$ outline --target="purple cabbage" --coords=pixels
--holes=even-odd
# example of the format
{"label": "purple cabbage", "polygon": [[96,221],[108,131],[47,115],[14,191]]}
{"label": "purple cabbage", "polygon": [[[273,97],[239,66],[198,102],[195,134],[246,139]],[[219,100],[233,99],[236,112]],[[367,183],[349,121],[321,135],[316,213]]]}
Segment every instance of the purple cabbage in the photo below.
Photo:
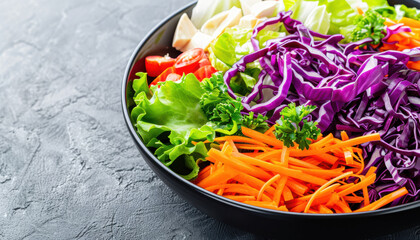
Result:
{"label": "purple cabbage", "polygon": [[[371,38],[344,45],[340,43],[342,35],[323,35],[309,30],[300,22],[291,18],[291,12],[281,12],[277,17],[267,20],[255,28],[251,39],[255,52],[244,57],[225,73],[224,78],[230,95],[234,98],[240,97],[244,106],[245,111],[259,113],[267,116],[272,124],[279,118],[281,110],[291,102],[295,102],[299,105],[305,104],[316,105],[317,109],[312,115],[312,120],[317,121],[320,128],[324,133],[345,130],[352,136],[358,136],[375,132],[380,132],[383,142],[366,144],[363,148],[368,166],[377,166],[377,181],[370,189],[370,197],[374,200],[405,185],[411,194],[394,202],[393,205],[412,201],[419,199],[420,183],[420,160],[420,151],[419,147],[420,129],[419,117],[420,107],[420,73],[407,69],[407,62],[420,60],[420,48],[399,52],[395,51],[377,52],[372,47],[358,48],[362,44],[369,43]],[[252,92],[246,96],[239,96],[230,87],[231,79],[241,72],[245,72],[246,64],[259,60],[262,70]],[[284,37],[268,41],[265,48],[260,49],[256,37],[259,31],[270,25],[281,23],[290,35]],[[400,28],[394,31],[406,31]]]}
{"label": "purple cabbage", "polygon": [[380,133],[382,140],[381,142],[375,142],[363,145],[364,155],[366,162],[365,172],[371,166],[377,167],[377,179],[375,183],[369,187],[370,199],[374,201],[388,193],[404,186],[408,189],[409,194],[393,202],[391,206],[418,200],[420,196],[420,86],[420,73],[407,70],[398,72],[388,78],[384,81],[374,90],[363,93],[347,104],[343,108],[336,116],[336,134],[338,135],[340,130],[345,130],[351,137],[355,137],[374,132]]}

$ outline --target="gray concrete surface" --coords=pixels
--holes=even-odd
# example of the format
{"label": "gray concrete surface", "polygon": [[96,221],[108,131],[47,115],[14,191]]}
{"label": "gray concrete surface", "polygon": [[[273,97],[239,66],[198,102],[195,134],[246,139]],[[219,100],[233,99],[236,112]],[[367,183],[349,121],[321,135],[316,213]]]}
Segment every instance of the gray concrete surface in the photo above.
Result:
{"label": "gray concrete surface", "polygon": [[[93,1],[81,0],[1,0],[0,5],[0,239],[263,239],[258,236],[238,230],[210,218],[193,208],[164,185],[145,164],[127,132],[121,113],[120,96],[120,84],[126,64],[133,50],[146,33],[163,18],[191,0],[131,0],[127,1],[97,0]],[[419,239],[420,228],[406,231],[377,239]]]}

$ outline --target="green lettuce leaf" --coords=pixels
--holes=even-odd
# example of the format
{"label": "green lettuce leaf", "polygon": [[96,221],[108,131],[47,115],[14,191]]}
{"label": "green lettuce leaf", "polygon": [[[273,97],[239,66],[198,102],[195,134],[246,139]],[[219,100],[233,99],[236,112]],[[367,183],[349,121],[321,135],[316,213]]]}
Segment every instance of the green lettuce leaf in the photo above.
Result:
{"label": "green lettuce leaf", "polygon": [[258,40],[260,49],[265,47],[265,43],[269,40],[273,39],[278,38],[284,34],[278,31],[274,31],[267,29],[262,29],[257,35],[256,39]]}
{"label": "green lettuce leaf", "polygon": [[331,23],[332,25],[332,20],[330,17],[331,11],[327,11],[327,7],[329,6],[327,1],[323,2],[324,1],[311,1],[297,0],[295,4],[291,9],[293,12],[292,18],[301,21],[305,26],[311,30],[318,32],[322,34],[327,34],[329,31]]}
{"label": "green lettuce leaf", "polygon": [[[254,52],[250,39],[252,35],[252,29],[248,28],[235,27],[226,29],[224,33],[219,36],[216,41],[210,44],[209,51],[210,53],[209,58],[213,67],[219,71],[224,72],[228,70],[238,61],[244,56]],[[261,72],[261,67],[258,61],[247,65],[247,71],[232,79],[231,86],[235,92],[241,95],[246,95],[251,91],[257,81],[259,73]],[[263,40],[276,37],[279,33],[269,33],[273,37],[265,37]]]}
{"label": "green lettuce leaf", "polygon": [[[182,77],[181,82],[173,82],[171,81],[162,83],[159,88],[154,88],[153,96],[149,99],[147,95],[148,90],[140,80],[133,87],[135,91],[135,101],[137,105],[131,112],[131,117],[136,127],[139,134],[148,147],[155,150],[155,154],[160,161],[177,173],[189,180],[196,177],[199,169],[198,165],[194,161],[205,158],[207,154],[207,149],[201,141],[208,140],[212,141],[215,136],[215,132],[213,128],[207,124],[208,120],[201,108],[200,103],[200,99],[204,91],[196,77],[192,73]],[[195,146],[192,141],[199,142]]]}
{"label": "green lettuce leaf", "polygon": [[214,57],[226,64],[229,68],[240,59],[244,56],[249,54],[253,52],[252,46],[250,42],[250,39],[252,35],[252,29],[235,27],[233,28],[226,29],[224,33],[219,36],[215,42],[211,44],[209,50],[214,54],[213,58]]}

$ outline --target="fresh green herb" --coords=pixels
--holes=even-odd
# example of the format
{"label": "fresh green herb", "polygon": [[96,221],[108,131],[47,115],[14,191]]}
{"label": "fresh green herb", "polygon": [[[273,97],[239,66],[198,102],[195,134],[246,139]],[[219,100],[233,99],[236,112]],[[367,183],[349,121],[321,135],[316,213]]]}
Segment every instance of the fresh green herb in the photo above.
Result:
{"label": "fresh green herb", "polygon": [[266,122],[267,118],[260,114],[255,118],[253,111],[248,115],[242,115],[243,106],[239,98],[235,99],[231,98],[228,93],[226,84],[224,82],[222,73],[216,73],[211,78],[203,80],[201,84],[205,91],[200,100],[201,107],[208,119],[213,125],[219,129],[218,132],[230,135],[238,131],[241,125],[257,130],[264,131],[268,129],[268,125]]}
{"label": "fresh green herb", "polygon": [[255,118],[254,116],[254,112],[250,112],[249,115],[243,115],[241,125],[250,129],[256,130],[256,131],[260,132],[264,132],[268,130],[269,128],[269,126],[267,122],[267,117],[261,114],[258,114]]}
{"label": "fresh green herb", "polygon": [[296,107],[295,103],[291,103],[281,111],[281,118],[277,121],[278,125],[276,126],[275,133],[276,137],[283,142],[286,147],[294,146],[294,142],[298,144],[300,149],[309,149],[309,144],[312,142],[308,139],[317,139],[321,131],[317,126],[317,122],[309,122],[304,118],[317,108],[314,106],[300,106]]}
{"label": "fresh green herb", "polygon": [[356,17],[355,22],[355,26],[352,32],[350,37],[350,41],[355,42],[367,38],[372,38],[373,40],[372,44],[379,44],[384,36],[385,23],[384,25],[385,20],[380,14],[375,11],[370,9],[370,10],[366,11],[364,15],[360,15]]}

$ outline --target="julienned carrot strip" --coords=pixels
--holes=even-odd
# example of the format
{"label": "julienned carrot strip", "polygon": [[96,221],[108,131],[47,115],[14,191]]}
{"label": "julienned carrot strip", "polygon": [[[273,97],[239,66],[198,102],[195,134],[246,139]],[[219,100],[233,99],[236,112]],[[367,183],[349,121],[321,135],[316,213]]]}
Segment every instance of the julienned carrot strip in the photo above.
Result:
{"label": "julienned carrot strip", "polygon": [[258,177],[264,180],[269,180],[272,176],[263,170],[250,165],[240,160],[232,158],[233,157],[228,157],[221,152],[215,149],[211,149],[208,153],[209,157],[207,159],[210,161],[217,159],[227,165],[237,170],[237,171],[246,173],[256,177]]}
{"label": "julienned carrot strip", "polygon": [[282,176],[279,181],[275,190],[274,194],[273,199],[277,207],[279,204],[281,197],[283,191],[286,183],[288,179],[288,177],[286,176]]}
{"label": "julienned carrot strip", "polygon": [[210,186],[220,184],[227,181],[232,178],[236,175],[239,174],[237,171],[235,171],[228,167],[223,167],[218,169],[213,173],[206,178],[205,178],[197,184],[199,186],[203,188],[206,188]]}
{"label": "julienned carrot strip", "polygon": [[266,188],[272,184],[281,177],[280,176],[278,173],[277,175],[276,175],[266,182],[261,188],[259,192],[257,197],[257,201],[260,201],[264,192]]}
{"label": "julienned carrot strip", "polygon": [[297,181],[292,178],[289,178],[287,182],[286,181],[286,186],[294,193],[300,196],[303,196],[309,189],[309,187]]}
{"label": "julienned carrot strip", "polygon": [[197,183],[204,179],[205,178],[206,178],[210,175],[210,171],[211,165],[210,165],[208,166],[207,166],[200,171],[197,177],[194,181],[196,183]]}
{"label": "julienned carrot strip", "polygon": [[361,212],[365,211],[376,210],[405,195],[409,192],[407,190],[404,186],[403,188],[397,190],[391,193],[372,203],[353,212]]}
{"label": "julienned carrot strip", "polygon": [[[234,180],[241,183],[246,184],[256,189],[260,189],[264,184],[265,182],[259,179],[247,174],[243,173],[239,173],[238,175],[232,178]],[[269,194],[272,195],[275,193],[275,189],[273,187],[269,186],[264,190]]]}
{"label": "julienned carrot strip", "polygon": [[261,154],[256,157],[257,159],[266,160],[270,160],[274,158],[276,158],[280,159],[282,150],[272,150],[274,151],[266,152]]}
{"label": "julienned carrot strip", "polygon": [[348,172],[332,179],[326,183],[316,190],[308,202],[305,208],[304,212],[307,212],[309,209],[317,194],[324,189],[332,184],[338,180],[348,177],[353,174],[352,172]]}
{"label": "julienned carrot strip", "polygon": [[370,167],[366,174],[366,176],[370,176],[370,175],[375,173],[377,169],[377,167]]}
{"label": "julienned carrot strip", "polygon": [[257,150],[266,152],[267,151],[272,151],[274,150],[267,147],[264,147],[256,145],[240,144],[236,144],[236,146],[238,149],[251,150]]}
{"label": "julienned carrot strip", "polygon": [[281,163],[282,163],[286,166],[288,166],[289,153],[289,149],[287,147],[283,147],[281,155]]}
{"label": "julienned carrot strip", "polygon": [[308,163],[322,168],[320,165],[323,163],[322,161],[315,159],[311,157],[309,157],[304,160]]}
{"label": "julienned carrot strip", "polygon": [[334,192],[334,194],[333,192],[329,200],[326,204],[327,207],[333,208],[335,205],[340,199],[340,198],[337,193]]}
{"label": "julienned carrot strip", "polygon": [[360,163],[360,167],[358,172],[355,173],[358,175],[360,175],[363,171],[365,167],[365,162],[362,156],[361,157],[362,153],[358,154],[360,153],[357,153],[358,156],[355,156],[357,155],[353,153],[354,160],[355,159],[357,159],[356,163],[358,160]]}
{"label": "julienned carrot strip", "polygon": [[318,155],[311,156],[314,158],[320,161],[326,162],[330,164],[333,164],[337,162],[339,158],[329,154],[321,153]]}
{"label": "julienned carrot strip", "polygon": [[237,152],[238,152],[238,150],[236,146],[231,139],[228,139],[226,143],[232,148],[232,151]]}
{"label": "julienned carrot strip", "polygon": [[[254,196],[257,197],[259,191],[256,189],[244,184],[217,184],[219,185],[215,185],[205,188],[205,189],[212,192],[219,189],[224,188],[224,193],[237,193]],[[262,195],[262,200],[265,201],[272,201],[272,199],[265,194]]]}
{"label": "julienned carrot strip", "polygon": [[240,160],[248,164],[260,167],[267,170],[278,173],[281,175],[283,175],[291,177],[307,182],[319,185],[325,184],[326,180],[318,177],[312,176],[308,174],[303,173],[302,171],[290,169],[285,167],[273,164],[254,158],[249,157],[241,154],[239,153],[233,153],[232,156],[236,157]]}
{"label": "julienned carrot strip", "polygon": [[370,204],[369,195],[367,186],[364,186],[362,190],[364,199],[364,205],[366,206]]}
{"label": "julienned carrot strip", "polygon": [[318,156],[320,154],[328,152],[332,150],[342,148],[349,147],[372,141],[378,141],[380,140],[380,136],[378,133],[376,133],[359,137],[358,137],[345,141],[343,141],[339,143],[332,146],[328,146],[320,149],[314,150],[305,150],[291,149],[290,152],[290,156],[295,157],[301,157],[314,155]]}
{"label": "julienned carrot strip", "polygon": [[339,196],[342,197],[347,195],[358,190],[360,190],[367,186],[372,184],[374,183],[376,178],[376,174],[372,174],[364,179],[358,183],[342,191],[338,192]]}
{"label": "julienned carrot strip", "polygon": [[241,128],[243,134],[246,136],[253,138],[253,139],[261,141],[263,143],[270,145],[274,147],[281,148],[283,147],[283,142],[275,138],[270,137],[254,130],[244,127]]}
{"label": "julienned carrot strip", "polygon": [[342,140],[343,141],[349,140],[349,138],[346,132],[345,131],[342,131],[340,132]]}
{"label": "julienned carrot strip", "polygon": [[277,125],[278,124],[275,124],[271,126],[264,134],[265,135],[270,135],[268,134],[273,133]]}
{"label": "julienned carrot strip", "polygon": [[407,26],[416,28],[420,28],[420,21],[413,19],[405,17],[401,18],[398,22],[398,23],[402,23]]}
{"label": "julienned carrot strip", "polygon": [[255,201],[256,199],[256,197],[254,196],[240,195],[242,196],[230,195],[224,195],[224,197],[237,201],[241,202],[248,201]]}
{"label": "julienned carrot strip", "polygon": [[350,213],[353,211],[350,208],[344,201],[340,200],[335,204],[335,206],[336,208],[334,209],[339,208],[341,212],[346,213]]}
{"label": "julienned carrot strip", "polygon": [[[262,134],[250,129],[244,128],[244,133],[247,137],[241,137],[237,136],[216,138],[221,143],[209,151],[206,159],[212,164],[203,170],[195,182],[213,192],[231,199],[261,207],[287,211],[287,209],[298,212],[313,213],[340,213],[353,212],[348,203],[360,203],[364,201],[367,210],[377,208],[387,204],[389,199],[384,203],[369,204],[367,188],[375,179],[374,168],[369,169],[365,176],[360,175],[364,167],[364,162],[361,149],[354,146],[367,141],[376,141],[379,137],[378,133],[349,140],[347,134],[343,132],[341,140],[329,135],[325,137],[320,137],[310,144],[309,150],[299,150],[295,147],[287,148],[277,144],[277,140],[272,133]],[[361,180],[349,182],[354,177]],[[350,153],[352,161],[348,160]],[[352,173],[358,171],[357,175]]]}
{"label": "julienned carrot strip", "polygon": [[219,137],[214,139],[215,142],[223,142],[228,140],[229,139],[230,139],[235,142],[249,143],[261,146],[266,147],[267,145],[261,142],[250,138],[239,136],[227,136],[223,137]]}
{"label": "julienned carrot strip", "polygon": [[355,185],[354,183],[347,183],[349,184],[342,185],[338,187],[337,186],[336,192],[340,192],[351,187]]}
{"label": "julienned carrot strip", "polygon": [[290,189],[286,186],[284,186],[283,193],[283,197],[285,201],[289,201],[294,199],[293,195]]}
{"label": "julienned carrot strip", "polygon": [[293,165],[298,167],[302,167],[312,169],[322,169],[322,168],[316,165],[309,163],[309,162],[294,158],[290,157],[289,158],[289,165]]}
{"label": "julienned carrot strip", "polygon": [[326,144],[333,139],[333,135],[331,133],[329,134],[325,137],[318,141],[313,143],[313,144],[310,145],[310,148],[315,148],[325,146],[325,144]]}
{"label": "julienned carrot strip", "polygon": [[319,205],[319,206],[318,208],[320,213],[329,214],[335,213],[332,211],[324,205]]}
{"label": "julienned carrot strip", "polygon": [[411,62],[408,62],[407,66],[411,69],[415,70],[420,71],[420,61],[415,62],[409,61]]}
{"label": "julienned carrot strip", "polygon": [[323,178],[331,178],[336,177],[340,175],[344,172],[345,168],[343,167],[337,168],[333,170],[317,169],[309,169],[300,167],[296,167],[292,166],[289,168],[299,170],[305,173],[315,176]]}
{"label": "julienned carrot strip", "polygon": [[224,192],[224,188],[220,188],[217,193],[217,195],[218,195],[222,196]]}
{"label": "julienned carrot strip", "polygon": [[[305,196],[293,199],[293,200],[286,202],[286,206],[289,208],[292,208],[300,204],[305,204],[305,207],[307,203],[312,196],[314,194],[310,194]],[[340,184],[334,184],[327,188],[326,188],[323,190],[318,194],[318,198],[330,197],[331,195],[334,191],[339,185]]]}
{"label": "julienned carrot strip", "polygon": [[[308,211],[309,214],[311,209],[318,206],[318,205],[325,204],[329,201],[330,197],[329,195],[324,195],[326,196],[318,197],[312,202],[312,203],[311,207]],[[304,212],[305,208],[307,204],[307,202],[303,202],[301,203],[300,203],[291,209],[291,211],[296,212]]]}
{"label": "julienned carrot strip", "polygon": [[346,202],[351,203],[361,203],[364,199],[363,197],[355,196],[344,196],[343,198]]}

